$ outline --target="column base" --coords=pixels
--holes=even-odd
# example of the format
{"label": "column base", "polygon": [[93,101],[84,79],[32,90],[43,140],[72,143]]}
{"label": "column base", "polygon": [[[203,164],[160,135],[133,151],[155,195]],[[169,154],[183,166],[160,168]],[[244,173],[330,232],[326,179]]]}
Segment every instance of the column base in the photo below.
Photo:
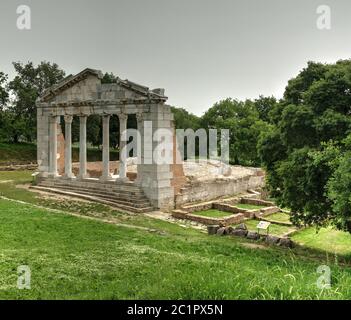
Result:
{"label": "column base", "polygon": [[90,177],[88,174],[84,174],[82,175],[78,175],[77,178],[78,180],[82,180],[87,179]]}
{"label": "column base", "polygon": [[48,173],[47,176],[49,178],[57,178],[61,176],[57,173]]}
{"label": "column base", "polygon": [[63,178],[69,180],[76,179],[76,177],[73,173],[71,174],[67,174],[63,175],[62,179]]}
{"label": "column base", "polygon": [[111,175],[107,175],[109,176],[102,176],[98,179],[103,182],[108,181],[113,181],[114,180]]}
{"label": "column base", "polygon": [[129,182],[130,181],[128,177],[120,177],[122,178],[118,177],[116,180],[116,182]]}

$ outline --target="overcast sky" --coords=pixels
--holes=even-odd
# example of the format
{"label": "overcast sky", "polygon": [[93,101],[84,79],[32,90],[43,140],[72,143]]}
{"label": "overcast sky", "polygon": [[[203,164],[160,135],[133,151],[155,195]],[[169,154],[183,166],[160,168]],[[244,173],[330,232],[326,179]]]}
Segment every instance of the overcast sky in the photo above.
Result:
{"label": "overcast sky", "polygon": [[[299,72],[309,60],[329,62],[351,57],[351,0],[345,0],[178,0],[0,0],[0,69],[13,77],[12,61],[32,61],[36,63],[45,60],[58,63],[67,73],[76,73],[87,67],[115,73],[119,77],[143,84],[151,88],[164,87],[170,104],[183,107],[199,116],[216,102],[227,97],[242,99],[255,98],[260,94],[281,97],[288,80]],[[16,10],[20,4],[30,5],[32,13],[32,30],[18,30],[16,24],[17,17]],[[319,5],[329,5],[331,9],[331,30],[318,30],[316,23],[318,16],[316,10]]]}

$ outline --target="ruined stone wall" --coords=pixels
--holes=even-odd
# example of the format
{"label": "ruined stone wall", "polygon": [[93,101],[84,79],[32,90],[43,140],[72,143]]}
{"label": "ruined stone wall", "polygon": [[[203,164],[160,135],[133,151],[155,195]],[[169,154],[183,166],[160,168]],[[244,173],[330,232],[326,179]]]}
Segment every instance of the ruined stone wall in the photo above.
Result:
{"label": "ruined stone wall", "polygon": [[208,201],[226,196],[228,196],[243,193],[250,189],[257,189],[263,187],[265,183],[265,177],[258,170],[256,174],[249,175],[239,179],[214,179],[209,181],[205,181],[193,183],[187,188],[182,190],[175,198],[176,207],[179,207],[188,203],[200,201]]}
{"label": "ruined stone wall", "polygon": [[171,184],[174,189],[174,193],[175,195],[179,194],[181,189],[186,185],[187,181],[184,171],[183,165],[181,162],[182,159],[179,150],[177,142],[175,128],[172,130],[174,131],[173,142],[173,163],[171,166],[171,170],[173,174],[173,178],[172,179]]}

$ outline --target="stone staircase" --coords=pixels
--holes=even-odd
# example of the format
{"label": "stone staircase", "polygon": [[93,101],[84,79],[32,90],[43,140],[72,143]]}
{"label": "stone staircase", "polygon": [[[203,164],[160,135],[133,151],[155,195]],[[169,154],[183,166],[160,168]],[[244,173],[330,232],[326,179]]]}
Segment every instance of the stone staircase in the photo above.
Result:
{"label": "stone staircase", "polygon": [[32,189],[47,192],[64,195],[80,198],[108,205],[127,212],[140,213],[149,212],[154,210],[149,201],[140,187],[131,182],[114,182],[110,181],[102,183],[97,180],[91,179],[82,181],[78,180],[52,179],[44,179],[35,186],[31,186]]}

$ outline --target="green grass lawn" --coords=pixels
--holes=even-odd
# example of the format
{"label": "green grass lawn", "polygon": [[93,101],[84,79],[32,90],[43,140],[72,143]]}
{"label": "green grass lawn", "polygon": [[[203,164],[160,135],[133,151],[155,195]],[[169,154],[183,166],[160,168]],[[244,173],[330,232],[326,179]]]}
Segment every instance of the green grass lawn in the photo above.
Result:
{"label": "green grass lawn", "polygon": [[[349,269],[332,265],[333,279],[333,289],[322,292],[315,284],[319,275],[316,270],[319,265],[326,262],[297,256],[291,251],[273,247],[251,248],[245,246],[240,238],[209,236],[198,231],[187,229],[165,222],[158,222],[153,226],[163,232],[158,233],[106,224],[39,209],[26,205],[0,200],[0,249],[2,260],[0,267],[0,299],[178,299],[306,299],[351,298],[351,273]],[[29,265],[32,275],[31,290],[16,290],[17,270],[18,265]]]}
{"label": "green grass lawn", "polygon": [[332,253],[336,253],[337,255],[341,255],[346,256],[351,258],[351,234],[333,229],[330,227],[326,228],[322,228],[317,232],[315,228],[308,228],[301,231],[293,235],[292,239],[297,242],[308,247]]}
{"label": "green grass lawn", "polygon": [[16,144],[12,144],[0,143],[0,165],[19,164],[36,163],[37,159],[37,152],[36,145],[32,144],[22,143]]}
{"label": "green grass lawn", "polygon": [[232,215],[232,213],[228,212],[226,212],[214,209],[209,209],[211,210],[199,211],[193,212],[192,214],[206,217],[217,218],[221,218],[226,217]]}
{"label": "green grass lawn", "polygon": [[288,223],[290,222],[290,215],[282,212],[278,212],[280,213],[275,213],[266,217],[267,220],[269,220]]}
{"label": "green grass lawn", "polygon": [[[290,231],[294,230],[294,228],[293,227],[283,226],[275,224],[271,224],[269,228],[269,234],[280,236],[281,236]],[[247,220],[244,222],[249,230],[252,231],[257,231],[257,225],[259,222],[259,220],[258,220],[250,219],[252,220]],[[262,230],[261,230],[259,231],[264,233],[266,232]]]}
{"label": "green grass lawn", "polygon": [[241,209],[252,210],[264,208],[264,206],[254,205],[248,204],[238,203],[233,206],[235,206]]}
{"label": "green grass lawn", "polygon": [[[31,172],[0,172],[0,193],[9,198],[26,201],[30,204],[23,204],[0,199],[0,299],[333,299],[351,299],[351,269],[338,265],[335,259],[331,261],[330,255],[309,249],[289,249],[266,245],[235,237],[210,236],[198,230],[140,215],[133,216],[120,213],[108,207],[99,204],[69,200],[46,199],[27,190],[15,186],[31,181]],[[321,264],[328,264],[332,270],[332,289],[321,291],[315,284],[320,275],[316,270]],[[17,268],[21,265],[29,265],[32,275],[31,290],[17,290]],[[104,217],[114,217],[115,225],[72,216],[66,213],[78,213],[85,216]],[[50,208],[57,208],[63,212],[55,212],[33,206],[38,204]]]}

